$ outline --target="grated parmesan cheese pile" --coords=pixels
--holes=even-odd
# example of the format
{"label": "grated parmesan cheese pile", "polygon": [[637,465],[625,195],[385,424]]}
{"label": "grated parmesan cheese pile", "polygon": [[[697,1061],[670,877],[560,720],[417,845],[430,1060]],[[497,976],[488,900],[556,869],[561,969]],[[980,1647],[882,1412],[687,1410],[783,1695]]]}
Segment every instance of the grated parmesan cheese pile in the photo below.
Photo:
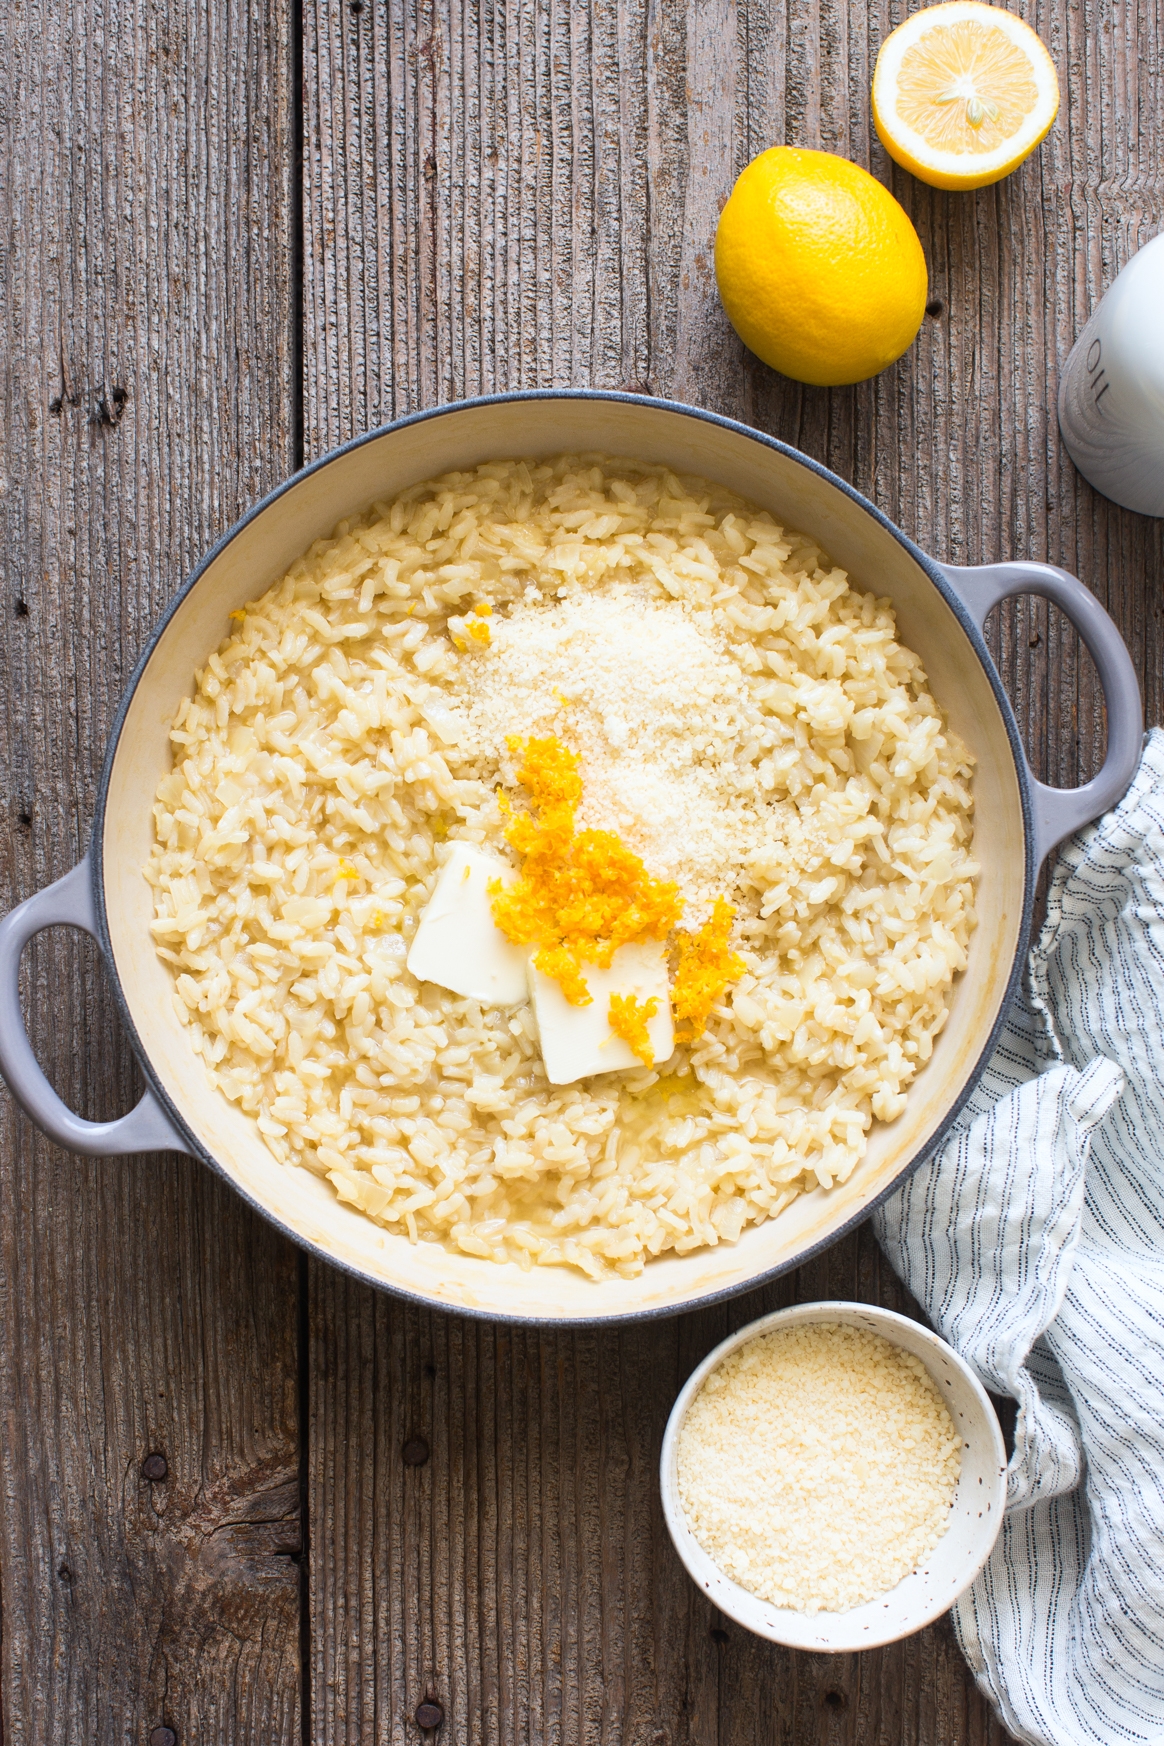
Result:
{"label": "grated parmesan cheese pile", "polygon": [[[895,1119],[944,1022],[973,927],[971,756],[946,727],[917,657],[899,642],[889,602],[857,590],[816,545],[722,488],[627,459],[565,456],[538,463],[500,461],[416,485],[319,541],[232,623],[172,724],[173,767],[157,788],[156,842],[144,873],[154,889],[156,949],[173,971],[176,1008],[213,1084],[252,1118],[276,1159],[322,1176],[346,1203],[413,1242],[440,1242],[492,1261],[634,1275],[653,1257],[734,1240],[808,1189],[845,1180],[862,1155],[873,1121]],[[546,1081],[530,1008],[484,1009],[408,972],[408,946],[454,839],[514,859],[505,826],[524,802],[508,741],[551,736],[581,756],[581,825],[613,830],[655,880],[676,880],[689,903],[681,925],[710,930],[688,968],[690,1020],[707,993],[707,1025],[666,1063],[555,1087]],[[733,966],[727,992],[712,960]]]}
{"label": "grated parmesan cheese pile", "polygon": [[960,1471],[962,1443],[936,1386],[920,1360],[869,1331],[834,1323],[814,1323],[773,1330],[736,1349],[708,1377],[690,1404],[678,1442],[678,1476],[681,1501],[693,1533],[714,1562],[745,1589],[776,1605],[804,1612],[847,1611],[888,1591],[925,1560],[946,1530]]}
{"label": "grated parmesan cheese pile", "polygon": [[533,589],[492,625],[491,647],[467,651],[464,690],[450,704],[449,728],[465,756],[495,761],[512,784],[513,764],[507,737],[565,733],[581,756],[583,796],[579,824],[616,833],[658,877],[676,881],[694,919],[701,919],[717,895],[735,888],[747,863],[778,827],[773,789],[757,785],[755,763],[764,734],[736,648],[730,654],[715,611],[660,597],[654,588],[615,580],[602,591],[571,581],[549,600]]}

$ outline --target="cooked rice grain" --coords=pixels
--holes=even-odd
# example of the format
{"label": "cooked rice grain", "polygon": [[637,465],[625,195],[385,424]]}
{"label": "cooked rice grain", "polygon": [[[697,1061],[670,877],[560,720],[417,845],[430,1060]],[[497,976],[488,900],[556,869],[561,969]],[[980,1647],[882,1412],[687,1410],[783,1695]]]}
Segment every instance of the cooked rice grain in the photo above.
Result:
{"label": "cooked rice grain", "polygon": [[[236,621],[173,722],[173,768],[157,789],[156,844],[145,872],[155,892],[157,949],[174,971],[176,1006],[214,1084],[253,1118],[274,1156],[327,1178],[342,1199],[413,1240],[443,1241],[480,1257],[634,1275],[650,1257],[736,1239],[745,1225],[774,1216],[804,1189],[844,1181],[863,1153],[872,1119],[893,1120],[943,1021],[972,927],[970,755],[944,724],[916,656],[898,643],[889,603],[855,591],[815,545],[719,487],[636,462],[589,457],[493,464],[418,485],[322,539]],[[622,612],[666,611],[696,628],[731,698],[682,694],[697,755],[693,792],[705,797],[708,769],[732,789],[719,862],[691,864],[689,920],[716,882],[738,909],[734,942],[747,966],[698,1041],[665,1066],[554,1088],[544,1078],[529,1008],[492,1012],[411,977],[404,958],[451,836],[506,852],[495,791],[514,771],[484,704],[462,732],[473,680],[530,614],[563,612],[598,591]],[[567,675],[581,736],[598,734],[584,666]],[[621,719],[609,745],[589,745],[595,784],[603,778],[597,749],[649,764]],[[545,701],[534,686],[515,696],[511,733],[531,732]],[[673,817],[677,794],[659,763],[659,819]],[[674,714],[674,688],[653,706]]]}

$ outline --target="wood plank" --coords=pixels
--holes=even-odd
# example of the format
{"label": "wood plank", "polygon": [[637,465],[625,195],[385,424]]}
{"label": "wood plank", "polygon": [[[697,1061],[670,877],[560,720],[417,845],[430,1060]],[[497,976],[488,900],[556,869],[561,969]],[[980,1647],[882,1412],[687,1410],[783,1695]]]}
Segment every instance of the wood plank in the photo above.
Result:
{"label": "wood plank", "polygon": [[[960,198],[924,188],[890,166],[870,130],[867,95],[873,56],[901,9],[881,0],[597,0],[567,7],[563,0],[305,0],[305,426],[310,453],[412,407],[492,389],[574,383],[643,387],[738,415],[816,455],[860,487],[933,553],[961,562],[1026,555],[1060,561],[1088,580],[1130,636],[1152,721],[1161,719],[1161,528],[1098,499],[1062,456],[1052,408],[1056,370],[1103,283],[1164,216],[1160,119],[1150,82],[1164,24],[1161,0],[1041,0],[1023,9],[1051,45],[1069,91],[1063,118],[1040,155],[1003,186]],[[525,1741],[916,1743],[920,1746],[994,1746],[1006,1737],[967,1675],[947,1622],[883,1652],[833,1659],[788,1654],[749,1637],[709,1611],[676,1563],[660,1519],[654,1470],[664,1418],[682,1378],[728,1328],[783,1302],[833,1295],[902,1304],[866,1229],[787,1281],[716,1311],[606,1334],[508,1331],[403,1307],[320,1268],[311,1268],[310,1447],[313,1738],[329,1743],[408,1737],[417,1703],[431,1692],[445,1705],[448,1738]],[[935,312],[908,358],[871,384],[826,393],[783,381],[742,351],[716,302],[710,252],[720,203],[748,157],[780,139],[849,154],[887,180],[916,220],[930,263]],[[1040,774],[1067,782],[1092,771],[1102,748],[1102,715],[1088,669],[1056,615],[1024,602],[999,614],[991,635]],[[433,1451],[425,1467],[405,1467],[402,1443],[419,1431]]]}
{"label": "wood plank", "polygon": [[[4,908],[68,870],[85,847],[105,742],[119,695],[156,617],[207,544],[292,465],[291,48],[281,4],[155,7],[136,0],[51,6],[34,1],[4,11],[0,73],[6,212],[0,296],[5,312],[0,680],[0,861]],[[172,1156],[88,1162],[43,1143],[4,1092],[0,1100],[0,1689],[5,1742],[138,1742],[168,1724],[184,1742],[293,1741],[299,1728],[297,1257],[201,1166]],[[91,946],[53,932],[28,954],[26,991],[39,1053],[64,1095],[87,1115],[110,1116],[129,1106],[137,1078]],[[151,1484],[140,1471],[147,1454],[165,1453],[168,1477]]]}

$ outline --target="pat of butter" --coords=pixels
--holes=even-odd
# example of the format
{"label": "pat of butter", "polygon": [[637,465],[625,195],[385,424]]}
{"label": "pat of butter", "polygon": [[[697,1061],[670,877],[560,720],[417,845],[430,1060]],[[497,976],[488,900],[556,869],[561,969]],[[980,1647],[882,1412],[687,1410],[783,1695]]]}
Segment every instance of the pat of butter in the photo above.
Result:
{"label": "pat of butter", "polygon": [[643,1066],[628,1044],[610,1030],[608,1014],[611,994],[632,995],[642,1004],[652,997],[658,1001],[656,1015],[646,1024],[656,1066],[664,1062],[673,1054],[674,1043],[665,948],[661,942],[647,941],[624,945],[615,952],[609,969],[586,965],[584,976],[593,1001],[585,1008],[569,1004],[557,982],[529,964],[529,982],[545,1071],[552,1084],[565,1084],[595,1074]]}
{"label": "pat of butter", "polygon": [[484,1006],[512,1007],[527,999],[526,952],[511,943],[494,924],[488,887],[498,877],[508,884],[514,875],[503,861],[475,847],[455,842],[421,918],[407,958],[408,969],[420,980],[431,981],[456,994],[477,1000]]}

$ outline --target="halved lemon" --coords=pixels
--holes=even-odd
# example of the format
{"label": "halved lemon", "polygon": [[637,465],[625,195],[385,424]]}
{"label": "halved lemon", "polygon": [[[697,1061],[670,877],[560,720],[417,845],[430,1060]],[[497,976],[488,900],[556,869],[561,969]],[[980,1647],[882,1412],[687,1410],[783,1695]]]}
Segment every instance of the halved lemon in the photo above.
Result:
{"label": "halved lemon", "polygon": [[886,149],[897,162],[927,184],[949,189],[972,189],[1003,179],[1032,152],[1049,131],[1059,108],[1059,88],[1054,64],[1038,35],[1016,15],[980,0],[950,0],[915,13],[892,32],[879,51],[871,93],[875,126]]}

